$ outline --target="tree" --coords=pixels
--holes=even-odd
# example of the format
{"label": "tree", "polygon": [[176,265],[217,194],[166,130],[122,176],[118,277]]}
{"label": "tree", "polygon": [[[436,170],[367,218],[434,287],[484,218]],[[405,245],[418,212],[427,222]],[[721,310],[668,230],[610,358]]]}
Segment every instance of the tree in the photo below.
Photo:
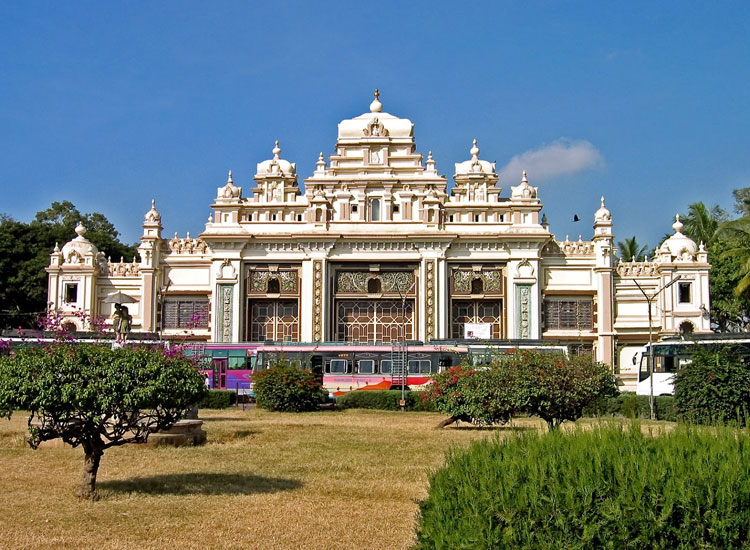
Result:
{"label": "tree", "polygon": [[737,294],[735,291],[742,277],[740,257],[731,250],[738,248],[731,241],[716,239],[708,248],[711,266],[709,278],[711,305],[710,310],[712,328],[720,332],[739,332],[746,331],[750,325],[750,299],[746,293]]}
{"label": "tree", "polygon": [[717,231],[721,224],[727,221],[727,215],[725,211],[717,205],[707,208],[703,202],[696,202],[689,205],[687,215],[681,217],[684,226],[682,232],[692,239],[697,243],[703,242],[707,246],[714,242],[717,235]]}
{"label": "tree", "polygon": [[0,328],[35,327],[37,317],[45,312],[47,296],[47,274],[44,269],[49,265],[49,255],[57,242],[60,246],[75,237],[75,227],[80,220],[88,229],[86,237],[101,251],[118,261],[121,257],[132,259],[136,254],[136,246],[128,246],[119,241],[119,234],[111,223],[100,213],[81,214],[71,202],[55,202],[46,210],[37,213],[35,219],[29,223],[20,222],[0,214]]}
{"label": "tree", "polygon": [[556,429],[566,420],[574,421],[581,417],[586,406],[600,399],[617,395],[618,392],[615,379],[608,366],[594,361],[590,356],[577,356],[567,357],[560,354],[521,351],[499,360],[514,362],[517,366],[518,395],[520,408],[532,415],[538,416],[546,421],[550,432]]}
{"label": "tree", "polygon": [[284,359],[280,359],[269,368],[253,374],[252,382],[257,405],[262,408],[273,411],[288,412],[301,412],[317,410],[321,404],[325,402],[328,393],[323,386],[321,378],[311,370],[297,368]]}
{"label": "tree", "polygon": [[193,363],[182,355],[157,348],[139,347],[114,349],[94,344],[56,343],[49,346],[30,346],[14,350],[11,354],[0,357],[0,414],[10,417],[14,409],[29,410],[29,444],[35,449],[44,441],[60,438],[72,447],[82,446],[84,453],[84,469],[78,493],[83,498],[95,498],[97,472],[103,452],[110,447],[146,441],[150,433],[167,428],[186,414],[190,408],[202,398],[206,391],[203,378]]}
{"label": "tree", "polygon": [[736,422],[745,427],[750,413],[750,370],[732,346],[723,346],[713,349],[696,349],[689,364],[683,366],[675,375],[675,407],[679,415],[690,422],[701,423],[719,423]]}
{"label": "tree", "polygon": [[469,422],[482,425],[489,425],[508,422],[517,408],[517,402],[512,365],[501,364],[481,369],[471,369],[466,366],[457,366],[432,376],[431,381],[425,392],[425,398],[433,403],[437,410],[450,416],[442,422],[437,427],[442,428],[459,421]]}
{"label": "tree", "polygon": [[750,187],[746,187],[744,188],[736,189],[732,191],[735,202],[734,211],[739,214],[743,217],[750,216]]}
{"label": "tree", "polygon": [[640,246],[635,236],[632,237],[627,238],[623,241],[618,241],[617,245],[620,253],[620,258],[624,261],[644,261],[645,253],[648,248],[647,245]]}

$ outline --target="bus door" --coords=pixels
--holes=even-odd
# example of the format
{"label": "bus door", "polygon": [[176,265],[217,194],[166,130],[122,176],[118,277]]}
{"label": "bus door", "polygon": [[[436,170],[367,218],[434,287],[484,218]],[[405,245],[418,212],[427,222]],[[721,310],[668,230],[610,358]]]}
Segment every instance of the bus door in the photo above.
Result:
{"label": "bus door", "polygon": [[226,374],[228,362],[228,358],[215,358],[212,360],[213,372],[213,389],[226,389]]}
{"label": "bus door", "polygon": [[321,383],[323,382],[323,357],[320,355],[313,355],[310,360],[310,367],[312,372],[316,379]]}

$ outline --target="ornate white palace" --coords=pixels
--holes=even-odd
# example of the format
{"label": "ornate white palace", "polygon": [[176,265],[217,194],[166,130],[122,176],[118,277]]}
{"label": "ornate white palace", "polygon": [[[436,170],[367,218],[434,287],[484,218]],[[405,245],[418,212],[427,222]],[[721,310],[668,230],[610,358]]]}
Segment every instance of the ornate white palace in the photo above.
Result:
{"label": "ornate white palace", "polygon": [[454,185],[450,191],[430,152],[425,160],[416,150],[412,121],[383,112],[377,93],[368,113],[340,122],[335,152],[327,160],[321,152],[312,176],[304,180],[304,193],[299,189],[295,163],[282,159],[278,141],[272,150],[273,158],[259,163],[249,194],[233,183],[231,170],[226,184],[218,188],[212,214],[199,236],[163,238],[161,216],[153,204],[145,216],[138,260],[112,263],[85,238],[85,229],[79,225],[78,236],[51,254],[49,273],[49,307],[64,314],[82,330],[79,311],[109,318],[113,307],[103,299],[119,290],[135,299],[129,306],[134,332],[154,332],[164,337],[183,335],[188,328],[195,338],[217,342],[300,341],[392,342],[400,338],[423,341],[465,338],[465,323],[477,323],[495,339],[528,339],[561,342],[594,352],[597,358],[619,369],[628,386],[633,382],[635,350],[648,341],[648,305],[636,281],[650,296],[679,275],[679,281],[657,295],[652,312],[655,338],[685,330],[709,333],[709,265],[706,250],[681,233],[679,218],[651,261],[616,262],[612,216],[604,204],[594,213],[592,240],[557,241],[542,216],[538,188],[530,185],[525,172],[506,198],[501,195],[495,164],[481,159],[476,140],[469,151],[471,158],[455,164]]}

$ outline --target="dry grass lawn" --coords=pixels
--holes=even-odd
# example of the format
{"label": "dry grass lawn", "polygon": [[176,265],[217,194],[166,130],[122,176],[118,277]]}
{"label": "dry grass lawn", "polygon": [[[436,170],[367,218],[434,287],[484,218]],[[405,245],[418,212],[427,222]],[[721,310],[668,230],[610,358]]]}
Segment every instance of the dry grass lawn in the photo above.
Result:
{"label": "dry grass lawn", "polygon": [[480,430],[466,425],[435,431],[440,414],[350,410],[300,414],[271,413],[254,409],[229,411],[201,411],[209,443],[195,448],[148,448],[127,446],[106,451],[98,475],[99,502],[80,501],[72,495],[82,469],[82,451],[68,447],[31,450],[24,442],[26,416],[17,413],[10,421],[0,420],[0,548],[26,549],[91,548],[183,549],[212,548],[273,549],[404,549],[412,545],[418,500],[425,497],[429,473],[443,462],[446,449],[497,433],[506,434],[513,430],[541,428],[537,419],[517,420],[513,427]]}

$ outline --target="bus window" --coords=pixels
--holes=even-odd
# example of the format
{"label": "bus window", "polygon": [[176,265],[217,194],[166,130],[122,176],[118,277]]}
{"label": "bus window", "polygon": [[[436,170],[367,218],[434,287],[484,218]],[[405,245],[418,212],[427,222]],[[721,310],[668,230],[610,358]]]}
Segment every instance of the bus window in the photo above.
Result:
{"label": "bus window", "polygon": [[383,374],[390,374],[391,372],[392,361],[390,360],[381,360],[380,363],[380,372]]}
{"label": "bus window", "polygon": [[409,374],[429,374],[431,369],[431,360],[409,360],[408,363],[408,370]]}
{"label": "bus window", "polygon": [[375,362],[374,360],[358,360],[358,370],[359,374],[374,374],[374,370]]}
{"label": "bus window", "polygon": [[347,360],[343,359],[332,359],[329,364],[329,372],[336,374],[345,374],[347,371]]}

